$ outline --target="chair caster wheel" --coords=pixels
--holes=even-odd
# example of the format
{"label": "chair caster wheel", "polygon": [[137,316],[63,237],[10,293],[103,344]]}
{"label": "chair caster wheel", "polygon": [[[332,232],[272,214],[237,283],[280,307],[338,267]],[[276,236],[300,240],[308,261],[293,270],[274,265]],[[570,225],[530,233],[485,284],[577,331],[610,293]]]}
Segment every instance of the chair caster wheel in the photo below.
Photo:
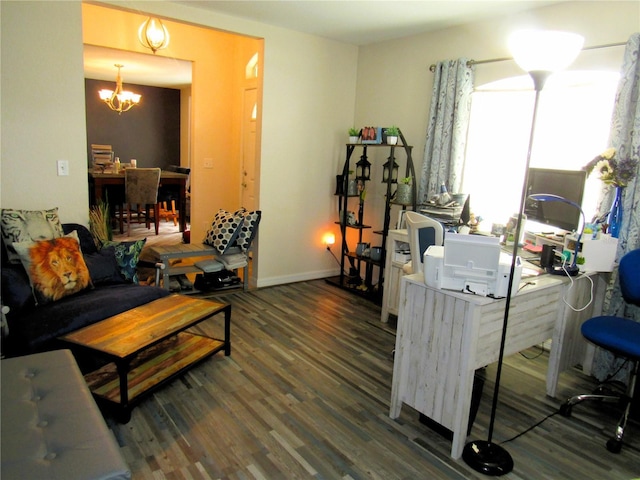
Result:
{"label": "chair caster wheel", "polygon": [[560,407],[559,412],[560,414],[565,417],[570,417],[572,412],[572,405],[568,404],[569,403],[565,403]]}
{"label": "chair caster wheel", "polygon": [[620,453],[622,446],[622,441],[615,438],[610,438],[607,442],[606,446],[608,451],[612,453]]}

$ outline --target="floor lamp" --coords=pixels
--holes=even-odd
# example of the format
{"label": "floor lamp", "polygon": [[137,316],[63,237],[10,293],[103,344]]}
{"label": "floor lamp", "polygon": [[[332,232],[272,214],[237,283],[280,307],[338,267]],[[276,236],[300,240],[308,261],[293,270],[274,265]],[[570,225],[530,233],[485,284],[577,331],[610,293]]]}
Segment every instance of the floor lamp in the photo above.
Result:
{"label": "floor lamp", "polygon": [[518,252],[518,247],[527,192],[526,188],[535,128],[540,93],[547,79],[553,72],[566,68],[577,56],[583,45],[583,38],[577,34],[554,31],[526,31],[515,32],[509,39],[509,47],[517,64],[530,75],[534,82],[535,98],[528,146],[520,205],[515,232],[508,290],[506,297],[497,369],[487,441],[473,441],[466,444],[461,457],[473,469],[487,475],[498,476],[511,472],[514,465],[511,455],[502,447],[492,441],[497,405],[512,291],[514,287],[513,279]]}

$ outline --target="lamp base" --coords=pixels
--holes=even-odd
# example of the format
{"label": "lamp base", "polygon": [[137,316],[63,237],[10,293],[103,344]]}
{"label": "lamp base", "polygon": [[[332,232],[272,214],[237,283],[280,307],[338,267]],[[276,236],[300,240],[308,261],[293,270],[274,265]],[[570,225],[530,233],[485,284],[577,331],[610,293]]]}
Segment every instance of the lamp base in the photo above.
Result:
{"label": "lamp base", "polygon": [[513,460],[509,453],[502,447],[494,443],[487,441],[473,441],[464,446],[462,456],[463,460],[472,468],[481,473],[492,476],[500,476],[508,473],[512,471],[514,466]]}

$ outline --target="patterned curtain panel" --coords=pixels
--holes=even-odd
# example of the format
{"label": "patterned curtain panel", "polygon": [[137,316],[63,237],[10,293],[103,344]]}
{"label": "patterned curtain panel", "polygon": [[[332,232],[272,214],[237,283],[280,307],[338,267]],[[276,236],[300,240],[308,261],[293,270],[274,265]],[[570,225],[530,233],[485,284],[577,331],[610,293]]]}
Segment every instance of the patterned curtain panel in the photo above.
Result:
{"label": "patterned curtain panel", "polygon": [[434,75],[434,81],[425,146],[424,157],[421,173],[418,194],[418,203],[425,203],[434,195],[438,193],[440,185],[444,183],[450,192],[460,193],[471,102],[471,95],[474,84],[474,66],[467,66],[468,60],[464,58],[456,60],[448,60],[437,63]]}
{"label": "patterned curtain panel", "polygon": [[[640,33],[634,33],[627,42],[612,120],[609,144],[616,149],[616,158],[621,159],[627,158],[640,159],[640,89]],[[640,201],[640,182],[638,178],[640,168],[636,167],[636,174],[624,190],[623,205],[623,219],[620,231],[617,258],[621,258],[626,253],[640,247],[640,212],[638,208]],[[622,297],[615,273],[606,293],[603,309],[605,314],[627,317],[640,321],[640,308],[625,303]],[[624,381],[628,379],[629,365],[619,371],[622,361],[616,358],[608,351],[597,349],[593,366],[593,374],[600,381],[615,373],[614,378]],[[611,205],[613,198],[613,189],[611,188],[604,197],[598,209],[602,212],[602,205]]]}

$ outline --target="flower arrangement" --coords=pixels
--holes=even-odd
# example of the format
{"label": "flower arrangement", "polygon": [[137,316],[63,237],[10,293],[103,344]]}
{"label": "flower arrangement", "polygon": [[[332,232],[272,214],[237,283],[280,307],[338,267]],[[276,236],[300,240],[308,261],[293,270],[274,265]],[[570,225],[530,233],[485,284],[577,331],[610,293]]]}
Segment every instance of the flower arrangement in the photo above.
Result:
{"label": "flower arrangement", "polygon": [[623,187],[634,178],[637,169],[638,163],[637,159],[626,158],[621,160],[616,160],[616,148],[609,148],[591,160],[585,167],[587,174],[591,174],[593,170],[598,172],[602,181],[606,184],[616,187]]}

